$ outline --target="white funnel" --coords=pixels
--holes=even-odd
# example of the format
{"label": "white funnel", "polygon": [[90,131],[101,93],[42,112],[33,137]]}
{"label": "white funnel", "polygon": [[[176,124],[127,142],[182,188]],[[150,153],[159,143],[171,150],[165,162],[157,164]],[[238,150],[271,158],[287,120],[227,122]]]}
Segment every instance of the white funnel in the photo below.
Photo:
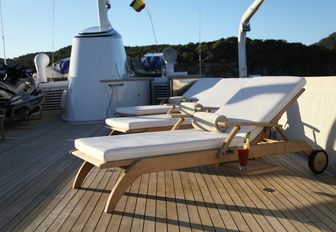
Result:
{"label": "white funnel", "polygon": [[47,67],[50,61],[49,56],[43,53],[42,53],[35,55],[34,61],[37,73],[37,82],[40,83],[46,83],[47,81],[46,71],[46,67]]}

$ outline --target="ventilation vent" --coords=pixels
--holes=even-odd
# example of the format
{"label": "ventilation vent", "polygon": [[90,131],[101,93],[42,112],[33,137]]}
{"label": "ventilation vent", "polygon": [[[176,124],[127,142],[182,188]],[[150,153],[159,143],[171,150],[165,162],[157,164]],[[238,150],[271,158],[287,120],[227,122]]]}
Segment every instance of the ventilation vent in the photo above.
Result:
{"label": "ventilation vent", "polygon": [[45,95],[45,99],[42,105],[42,110],[45,111],[61,111],[61,104],[63,91],[67,88],[46,88],[42,90]]}
{"label": "ventilation vent", "polygon": [[152,104],[159,104],[164,101],[165,102],[166,102],[166,98],[167,100],[170,96],[170,93],[169,82],[163,83],[158,83],[152,82]]}

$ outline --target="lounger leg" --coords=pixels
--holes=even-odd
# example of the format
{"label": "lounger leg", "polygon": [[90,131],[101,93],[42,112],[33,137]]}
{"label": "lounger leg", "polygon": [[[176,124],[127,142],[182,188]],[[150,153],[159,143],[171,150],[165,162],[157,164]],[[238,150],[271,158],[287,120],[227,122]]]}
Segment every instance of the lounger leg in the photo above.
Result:
{"label": "lounger leg", "polygon": [[111,133],[110,131],[109,136],[112,136],[114,134],[115,130],[111,129]]}
{"label": "lounger leg", "polygon": [[172,128],[171,131],[173,131],[179,129],[181,125],[182,125],[185,120],[183,117],[179,119]]}
{"label": "lounger leg", "polygon": [[91,170],[94,166],[94,165],[86,161],[84,161],[84,162],[80,168],[76,176],[73,184],[73,188],[75,189],[79,189],[82,183],[86,177],[87,175]]}
{"label": "lounger leg", "polygon": [[108,213],[112,213],[114,210],[117,204],[124,193],[127,189],[141,174],[137,174],[131,171],[129,172],[125,172],[121,174],[120,175],[108,198],[105,208],[105,212]]}

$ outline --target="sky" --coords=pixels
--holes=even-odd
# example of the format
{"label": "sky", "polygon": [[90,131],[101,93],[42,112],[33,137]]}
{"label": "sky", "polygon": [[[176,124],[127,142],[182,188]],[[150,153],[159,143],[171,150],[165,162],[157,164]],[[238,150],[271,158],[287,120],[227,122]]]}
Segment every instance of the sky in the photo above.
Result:
{"label": "sky", "polygon": [[[200,39],[206,42],[237,35],[241,17],[253,0],[145,0],[146,9],[137,14],[129,5],[132,0],[110,0],[111,8],[109,12],[109,18],[113,27],[122,35],[125,46],[137,46],[155,44],[152,29],[147,9],[152,17],[158,44],[186,44],[190,42],[197,43]],[[97,0],[0,0],[2,8],[6,54],[7,58],[12,58],[29,53],[57,50],[71,44],[74,36],[84,29],[98,24],[97,7]],[[280,39],[289,42],[298,42],[308,45],[314,43],[336,31],[336,0],[266,0],[251,20],[251,31],[246,35],[253,39]],[[3,57],[3,46],[0,50],[0,57]],[[54,21],[54,38],[52,27]],[[53,11],[55,16],[53,22]]]}

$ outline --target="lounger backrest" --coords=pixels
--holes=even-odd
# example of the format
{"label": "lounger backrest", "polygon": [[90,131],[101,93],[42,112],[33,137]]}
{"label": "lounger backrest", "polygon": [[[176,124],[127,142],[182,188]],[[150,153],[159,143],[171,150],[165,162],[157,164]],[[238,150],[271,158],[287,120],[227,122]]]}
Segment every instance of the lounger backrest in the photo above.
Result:
{"label": "lounger backrest", "polygon": [[209,91],[199,99],[198,103],[204,106],[211,107],[221,107],[225,103],[245,85],[249,80],[249,78],[224,78],[217,83],[212,87],[210,91]]}
{"label": "lounger backrest", "polygon": [[219,82],[223,78],[202,78],[198,80],[183,94],[183,97],[186,99],[199,99],[205,95],[206,95],[209,90]]}
{"label": "lounger backrest", "polygon": [[[270,122],[290,101],[305,85],[305,79],[300,77],[282,76],[275,77],[256,77],[252,78],[229,100],[215,113],[225,115],[229,121],[245,121],[266,122]],[[252,139],[260,133],[262,129],[253,127],[241,127],[241,132],[251,131],[251,137]]]}

